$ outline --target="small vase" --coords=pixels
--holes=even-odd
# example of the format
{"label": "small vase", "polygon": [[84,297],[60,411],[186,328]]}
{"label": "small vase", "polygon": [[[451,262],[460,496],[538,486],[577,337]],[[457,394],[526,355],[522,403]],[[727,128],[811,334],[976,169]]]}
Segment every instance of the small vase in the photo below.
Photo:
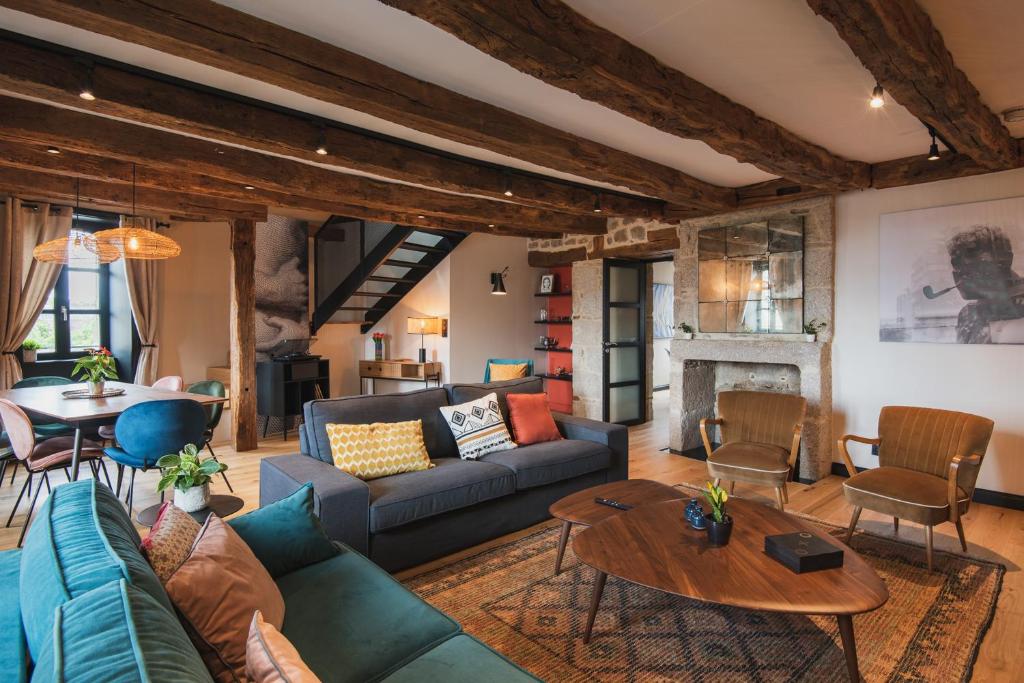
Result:
{"label": "small vase", "polygon": [[383,360],[383,346],[380,344],[375,344],[375,361],[379,361]]}
{"label": "small vase", "polygon": [[194,486],[186,490],[175,489],[173,501],[175,505],[184,511],[189,513],[198,511],[208,507],[210,495],[209,490],[209,483],[199,486]]}
{"label": "small vase", "polygon": [[805,334],[804,337],[806,342],[815,342],[816,340],[816,334]]}
{"label": "small vase", "polygon": [[23,348],[22,353],[23,362],[28,363],[35,363],[37,359],[37,350],[33,349],[32,350],[24,349]]}
{"label": "small vase", "polygon": [[103,395],[105,388],[105,380],[100,380],[98,381],[89,381],[87,382],[89,394],[91,396],[98,397]]}
{"label": "small vase", "polygon": [[732,529],[733,521],[731,517],[727,515],[724,517],[723,522],[716,522],[712,514],[706,514],[705,518],[707,525],[707,534],[709,543],[714,546],[724,546],[728,544]]}

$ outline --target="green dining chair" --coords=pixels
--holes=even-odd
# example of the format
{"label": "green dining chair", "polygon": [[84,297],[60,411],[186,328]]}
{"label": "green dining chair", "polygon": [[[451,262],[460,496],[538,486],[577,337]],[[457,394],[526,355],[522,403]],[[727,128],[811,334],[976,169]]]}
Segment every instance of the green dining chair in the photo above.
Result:
{"label": "green dining chair", "polygon": [[[214,432],[222,417],[224,404],[217,403],[204,406],[208,419],[204,434],[205,446],[209,451],[214,460],[219,461],[211,445]],[[216,397],[226,397],[226,387],[222,382],[215,380],[205,380],[188,385],[185,392]],[[233,488],[223,470],[221,474],[229,490],[233,494]]]}

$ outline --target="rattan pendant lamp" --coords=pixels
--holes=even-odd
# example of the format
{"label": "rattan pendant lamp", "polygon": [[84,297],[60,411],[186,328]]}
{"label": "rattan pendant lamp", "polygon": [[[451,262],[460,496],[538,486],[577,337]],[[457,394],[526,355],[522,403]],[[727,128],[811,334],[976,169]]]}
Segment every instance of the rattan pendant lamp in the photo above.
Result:
{"label": "rattan pendant lamp", "polygon": [[135,215],[136,166],[133,162],[132,167],[132,214],[124,218],[120,227],[96,232],[95,237],[99,243],[111,246],[127,259],[148,260],[160,260],[178,256],[181,252],[180,246],[171,238],[144,227],[142,219]]}
{"label": "rattan pendant lamp", "polygon": [[[114,262],[120,258],[120,253],[115,247],[99,242],[93,234],[72,228],[67,237],[54,239],[36,246],[33,250],[33,257],[39,262],[75,266],[83,266],[87,267]],[[76,179],[76,198],[74,214],[79,213],[80,193],[80,179]]]}

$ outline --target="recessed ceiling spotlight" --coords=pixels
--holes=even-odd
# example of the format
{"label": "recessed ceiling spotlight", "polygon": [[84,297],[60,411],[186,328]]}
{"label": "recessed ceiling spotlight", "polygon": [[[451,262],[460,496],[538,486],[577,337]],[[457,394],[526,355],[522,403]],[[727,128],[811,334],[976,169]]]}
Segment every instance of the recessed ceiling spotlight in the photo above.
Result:
{"label": "recessed ceiling spotlight", "polygon": [[84,88],[80,91],[79,96],[80,98],[87,101],[93,101],[96,99],[94,94],[90,88]]}
{"label": "recessed ceiling spotlight", "polygon": [[884,94],[884,89],[877,83],[873,90],[869,103],[870,107],[878,109],[885,105]]}
{"label": "recessed ceiling spotlight", "polygon": [[494,228],[496,224],[490,223],[488,225],[489,228]]}
{"label": "recessed ceiling spotlight", "polygon": [[1014,123],[1024,121],[1024,106],[1017,106],[1006,109],[1001,114],[1001,115],[1005,123]]}
{"label": "recessed ceiling spotlight", "polygon": [[417,215],[418,219],[425,220],[425,215]]}
{"label": "recessed ceiling spotlight", "polygon": [[59,148],[52,146],[50,146],[46,148],[46,152],[50,154],[57,155],[61,154],[61,150]]}
{"label": "recessed ceiling spotlight", "polygon": [[255,187],[247,184],[242,187],[246,190],[250,190],[250,191],[255,189]]}

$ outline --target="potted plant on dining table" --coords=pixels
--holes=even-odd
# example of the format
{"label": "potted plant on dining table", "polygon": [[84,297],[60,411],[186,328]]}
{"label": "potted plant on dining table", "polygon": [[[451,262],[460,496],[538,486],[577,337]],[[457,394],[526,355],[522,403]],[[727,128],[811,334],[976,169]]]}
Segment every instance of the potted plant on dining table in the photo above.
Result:
{"label": "potted plant on dining table", "polygon": [[89,395],[97,397],[103,396],[105,388],[105,381],[109,379],[116,380],[118,376],[116,369],[116,361],[109,350],[102,346],[97,349],[90,350],[88,355],[78,358],[71,374],[86,382],[88,386]]}
{"label": "potted plant on dining table", "polygon": [[213,476],[227,469],[227,465],[210,458],[200,460],[198,449],[195,444],[188,444],[177,454],[167,454],[158,459],[156,465],[161,469],[161,476],[156,491],[161,492],[171,487],[175,488],[173,501],[174,505],[186,512],[195,512],[208,507],[210,498],[209,483]]}

